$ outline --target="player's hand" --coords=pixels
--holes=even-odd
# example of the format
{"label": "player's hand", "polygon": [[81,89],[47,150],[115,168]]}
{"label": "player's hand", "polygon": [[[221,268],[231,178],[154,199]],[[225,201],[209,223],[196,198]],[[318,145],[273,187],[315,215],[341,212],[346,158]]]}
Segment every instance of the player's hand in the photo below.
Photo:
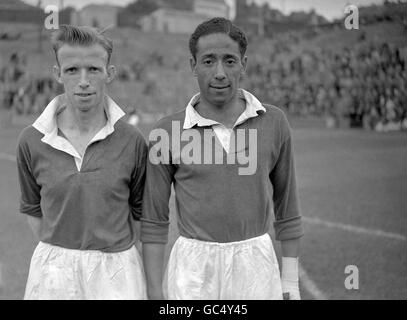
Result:
{"label": "player's hand", "polygon": [[282,257],[282,273],[281,280],[283,296],[283,300],[301,300],[299,288],[298,267],[298,258],[288,257]]}
{"label": "player's hand", "polygon": [[301,300],[299,288],[299,282],[297,281],[293,281],[285,279],[284,281],[282,278],[282,283],[283,299],[286,300]]}

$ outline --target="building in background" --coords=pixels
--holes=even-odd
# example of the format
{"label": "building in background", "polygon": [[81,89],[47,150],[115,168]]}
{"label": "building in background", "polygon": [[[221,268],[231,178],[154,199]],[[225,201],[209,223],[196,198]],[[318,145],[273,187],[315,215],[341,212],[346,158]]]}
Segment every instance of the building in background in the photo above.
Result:
{"label": "building in background", "polygon": [[202,22],[213,17],[220,16],[227,18],[229,17],[230,11],[229,7],[224,0],[195,0],[193,5],[192,10],[178,10],[164,7],[156,10],[150,14],[145,16],[140,19],[140,24],[143,31],[148,32],[177,33],[183,34],[190,33]]}
{"label": "building in background", "polygon": [[226,4],[224,0],[194,0],[193,10],[195,13],[205,15],[209,17],[214,17],[218,16],[228,18],[230,18],[230,9],[228,5]]}
{"label": "building in background", "polygon": [[110,26],[115,28],[118,24],[118,13],[122,8],[117,6],[107,5],[100,5],[93,4],[86,6],[79,11],[73,12],[71,18],[71,23],[75,25],[85,25],[94,27],[103,28]]}
{"label": "building in background", "polygon": [[143,31],[148,32],[176,33],[182,34],[185,33],[189,33],[196,28],[198,24],[208,18],[208,16],[189,11],[178,10],[167,8],[161,8],[156,10],[149,15],[142,17],[140,21]]}
{"label": "building in background", "polygon": [[312,9],[308,11],[294,11],[287,15],[277,9],[271,7],[269,3],[266,2],[259,4],[254,1],[240,0],[236,0],[236,12],[235,23],[241,27],[246,32],[249,37],[257,36],[262,37],[271,37],[276,34],[281,33],[304,30],[312,30],[322,25],[326,25],[328,22],[324,17],[316,13],[316,11]]}
{"label": "building in background", "polygon": [[0,22],[25,23],[31,23],[38,24],[44,21],[45,15],[42,9],[25,3],[19,0],[0,0]]}

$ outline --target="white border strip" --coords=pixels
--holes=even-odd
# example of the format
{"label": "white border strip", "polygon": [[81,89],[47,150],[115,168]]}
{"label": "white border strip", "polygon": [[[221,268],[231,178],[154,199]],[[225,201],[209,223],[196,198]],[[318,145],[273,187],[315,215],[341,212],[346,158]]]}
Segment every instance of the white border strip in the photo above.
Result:
{"label": "white border strip", "polygon": [[4,283],[3,272],[3,265],[0,261],[0,288],[4,287]]}
{"label": "white border strip", "polygon": [[304,221],[312,224],[319,225],[327,227],[340,229],[343,230],[360,234],[364,234],[372,236],[383,237],[396,240],[403,241],[407,241],[407,237],[403,235],[395,233],[388,232],[377,229],[371,229],[335,222],[331,222],[317,218],[305,217],[301,217]]}
{"label": "white border strip", "polygon": [[312,295],[312,297],[316,300],[328,300],[327,296],[320,290],[314,281],[310,278],[308,274],[303,267],[299,263],[299,278],[302,285],[307,292]]}

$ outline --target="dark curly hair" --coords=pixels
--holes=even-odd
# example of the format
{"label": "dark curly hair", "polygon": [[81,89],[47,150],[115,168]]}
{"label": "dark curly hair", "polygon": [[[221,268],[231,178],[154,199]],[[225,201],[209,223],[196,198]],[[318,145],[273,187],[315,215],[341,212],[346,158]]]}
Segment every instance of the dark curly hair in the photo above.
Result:
{"label": "dark curly hair", "polygon": [[189,47],[192,57],[196,59],[197,48],[197,44],[200,37],[216,33],[223,33],[227,34],[230,38],[238,43],[240,52],[242,57],[244,56],[247,48],[247,39],[245,34],[240,28],[233,24],[230,20],[220,17],[216,17],[199,24],[190,37],[189,42]]}

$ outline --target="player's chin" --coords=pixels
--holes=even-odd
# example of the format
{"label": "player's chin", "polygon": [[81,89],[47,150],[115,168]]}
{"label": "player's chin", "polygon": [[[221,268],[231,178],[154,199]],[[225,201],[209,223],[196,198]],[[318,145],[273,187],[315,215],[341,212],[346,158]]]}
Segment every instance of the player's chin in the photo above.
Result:
{"label": "player's chin", "polygon": [[90,109],[99,104],[99,99],[94,95],[87,97],[79,97],[77,96],[75,100],[76,104],[79,109]]}
{"label": "player's chin", "polygon": [[231,99],[232,100],[233,95],[229,94],[220,94],[216,95],[213,95],[211,98],[212,104],[221,106],[228,103]]}
{"label": "player's chin", "polygon": [[82,112],[87,112],[95,108],[96,104],[94,101],[90,101],[88,102],[80,102],[76,105],[78,110]]}

